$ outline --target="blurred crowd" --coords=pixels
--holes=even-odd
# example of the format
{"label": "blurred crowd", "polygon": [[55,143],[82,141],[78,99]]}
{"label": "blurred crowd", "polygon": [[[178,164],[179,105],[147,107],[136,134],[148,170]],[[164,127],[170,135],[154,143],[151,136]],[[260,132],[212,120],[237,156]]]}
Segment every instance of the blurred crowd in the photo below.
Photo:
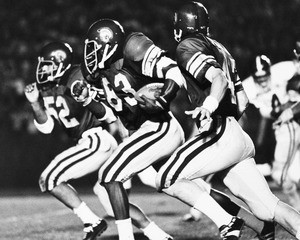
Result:
{"label": "blurred crowd", "polygon": [[[43,156],[33,156],[31,149],[35,149],[39,144],[43,147],[42,142],[33,139],[32,134],[37,134],[32,123],[32,117],[22,91],[25,85],[34,81],[37,61],[38,49],[49,41],[60,40],[67,42],[73,47],[75,54],[75,62],[80,62],[83,49],[83,43],[89,24],[101,18],[113,18],[121,22],[127,32],[134,31],[141,31],[148,35],[159,45],[163,48],[169,50],[172,57],[175,45],[172,29],[172,11],[181,0],[127,0],[46,0],[8,1],[0,0],[0,29],[1,33],[0,38],[0,91],[0,127],[3,134],[0,138],[0,150],[2,154],[0,160],[0,169],[6,173],[0,175],[0,187],[5,186],[4,182],[9,183],[13,186],[20,184],[20,175],[15,172],[24,172],[24,167],[19,162],[27,163],[27,170],[32,172],[32,179],[28,177],[28,184],[35,184],[38,174],[45,164],[43,160],[50,159],[45,155],[54,154],[48,149]],[[203,0],[211,15],[211,34],[222,42],[230,51],[236,60],[239,72],[242,79],[246,78],[252,71],[252,63],[255,56],[259,54],[265,54],[269,56],[273,63],[293,59],[292,50],[296,41],[300,36],[299,16],[300,0],[286,0],[283,5],[282,1],[268,0],[258,0],[246,1],[230,0],[224,1],[210,0]],[[58,151],[63,147],[57,145],[53,138],[49,138],[47,144]],[[24,145],[24,141],[31,143]],[[23,137],[17,137],[19,133]]]}

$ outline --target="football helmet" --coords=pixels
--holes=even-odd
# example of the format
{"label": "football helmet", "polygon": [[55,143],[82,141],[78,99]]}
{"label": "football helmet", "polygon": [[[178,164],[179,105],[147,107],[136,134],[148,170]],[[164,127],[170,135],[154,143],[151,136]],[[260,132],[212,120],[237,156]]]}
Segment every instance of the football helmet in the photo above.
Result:
{"label": "football helmet", "polygon": [[293,51],[297,61],[300,61],[300,40],[298,41],[296,41],[295,48]]}
{"label": "football helmet", "polygon": [[256,56],[255,60],[253,76],[255,82],[263,87],[266,87],[270,81],[271,77],[271,62],[269,58],[265,55],[258,55],[260,56]]}
{"label": "football helmet", "polygon": [[200,3],[192,1],[190,1],[182,6],[177,10],[175,11],[174,16],[174,36],[175,40],[179,42],[180,40],[188,34],[193,33],[201,33],[205,35],[208,35],[209,27],[209,17],[207,9]]}
{"label": "football helmet", "polygon": [[38,57],[38,63],[36,71],[36,79],[38,84],[53,83],[58,83],[59,80],[67,70],[71,67],[73,55],[73,51],[70,45],[66,43],[62,42],[51,42],[46,45],[42,48]]}
{"label": "football helmet", "polygon": [[120,23],[114,20],[110,19],[102,19],[93,23],[90,27],[87,33],[87,37],[85,41],[84,52],[84,66],[89,74],[95,79],[99,70],[109,68],[110,64],[122,58],[122,53],[125,36],[124,30]]}

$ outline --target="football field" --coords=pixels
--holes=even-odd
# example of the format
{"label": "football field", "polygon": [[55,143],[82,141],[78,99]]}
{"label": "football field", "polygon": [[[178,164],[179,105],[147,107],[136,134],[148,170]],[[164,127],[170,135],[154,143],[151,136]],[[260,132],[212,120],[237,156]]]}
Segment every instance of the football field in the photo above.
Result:
{"label": "football field", "polygon": [[[78,240],[82,239],[82,226],[81,222],[72,212],[50,195],[39,193],[38,190],[28,191],[17,192],[1,194],[0,203],[0,212],[1,216],[0,223],[0,240],[69,240],[74,239]],[[130,196],[130,201],[140,206],[148,216],[167,232],[173,236],[175,240],[216,240],[220,239],[218,229],[205,215],[202,220],[198,222],[182,222],[181,217],[190,209],[185,205],[177,200],[156,192],[150,188],[141,186],[139,187],[134,187]],[[88,190],[78,191],[86,203],[97,213],[101,216],[105,215],[104,211],[97,198]],[[108,229],[97,239],[110,240],[118,240],[117,230],[113,219],[107,219],[108,225]],[[296,239],[287,233],[279,226],[276,227],[276,239]],[[254,239],[255,233],[245,226],[241,239]],[[141,231],[135,228],[135,240],[146,240]],[[280,199],[285,200],[285,196],[273,187],[273,191]]]}

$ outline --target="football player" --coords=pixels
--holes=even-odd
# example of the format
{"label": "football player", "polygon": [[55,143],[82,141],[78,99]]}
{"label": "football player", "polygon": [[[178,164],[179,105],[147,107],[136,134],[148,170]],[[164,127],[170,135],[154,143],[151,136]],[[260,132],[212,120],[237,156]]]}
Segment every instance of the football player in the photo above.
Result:
{"label": "football player", "polygon": [[290,204],[299,211],[300,209],[300,197],[298,192],[299,178],[299,168],[300,164],[299,160],[300,138],[299,140],[300,132],[299,120],[300,112],[300,75],[296,75],[288,81],[286,89],[289,99],[287,103],[278,105],[274,115],[279,118],[273,123],[276,139],[276,145],[272,172],[272,176],[275,181],[282,189],[284,193],[288,198]]}
{"label": "football player", "polygon": [[[259,112],[259,117],[257,121],[255,118],[255,123],[257,127],[257,136],[255,136],[254,141],[256,149],[256,155],[258,158],[258,169],[266,176],[270,176],[274,152],[274,147],[269,147],[271,143],[270,142],[272,137],[275,139],[272,134],[272,125],[274,118],[272,115],[272,100],[275,104],[276,100],[283,104],[287,101],[286,86],[290,73],[285,70],[287,62],[283,62],[272,65],[270,59],[265,55],[259,55],[255,57],[253,74],[247,78],[243,80],[243,85],[246,93],[249,99],[249,103]],[[247,120],[250,120],[253,112],[249,111],[242,118],[241,125],[247,132]],[[263,154],[263,158],[268,158],[270,159],[259,160],[260,154]],[[268,143],[265,141],[269,136]]]}
{"label": "football player", "polygon": [[[235,196],[243,200],[248,206],[255,216],[266,221],[276,221],[293,235],[300,239],[300,214],[293,208],[282,202],[271,192],[265,179],[256,167],[254,159],[255,150],[252,140],[242,129],[237,121],[247,106],[246,95],[236,70],[235,61],[225,47],[217,41],[209,37],[209,18],[207,9],[200,3],[191,1],[182,5],[174,14],[174,34],[178,44],[176,51],[177,62],[186,79],[187,89],[192,102],[196,105],[195,110],[185,112],[194,119],[199,128],[199,134],[186,142],[174,152],[167,162],[160,169],[157,176],[157,184],[160,190],[198,208],[203,203],[197,201],[196,194],[198,190],[194,180],[218,171],[225,170],[223,181]],[[220,228],[221,232],[227,232],[227,228]]]}
{"label": "football player", "polygon": [[[277,184],[282,187],[283,191],[288,198],[290,204],[299,211],[300,207],[300,199],[297,190],[297,178],[293,173],[287,174],[290,171],[297,169],[296,166],[290,167],[294,155],[296,150],[293,146],[297,146],[297,134],[295,134],[297,127],[296,121],[282,121],[285,123],[281,125],[281,120],[286,118],[287,114],[291,113],[290,106],[298,101],[298,76],[300,72],[299,54],[300,52],[300,42],[296,42],[296,46],[294,50],[295,58],[291,61],[284,61],[271,65],[270,59],[264,55],[257,56],[255,62],[255,70],[254,74],[243,81],[244,88],[249,98],[250,103],[259,109],[262,116],[262,121],[276,121],[274,125],[273,123],[276,143],[272,167],[267,164],[259,165],[263,167],[267,165],[270,173]],[[265,127],[264,123],[262,128],[260,127],[263,133]],[[279,119],[276,118],[282,113]],[[282,112],[286,107],[286,111]]]}
{"label": "football player", "polygon": [[[101,118],[97,118],[86,108],[72,98],[70,88],[73,83],[79,80],[83,80],[83,76],[79,65],[72,65],[72,48],[67,43],[59,42],[51,42],[43,47],[39,55],[36,73],[36,83],[28,84],[24,90],[26,96],[32,107],[34,118],[34,123],[38,130],[45,134],[50,134],[54,127],[55,121],[59,123],[70,138],[75,140],[75,145],[58,154],[50,163],[43,172],[40,177],[39,184],[42,192],[48,192],[55,197],[73,211],[83,221],[85,235],[83,239],[88,240],[96,239],[97,235],[101,234],[107,227],[107,223],[90,210],[90,208],[83,202],[74,188],[67,182],[72,179],[78,179],[99,169],[117,147],[117,142],[113,136],[104,128],[108,123],[113,124],[118,123],[115,116],[108,107],[105,117]],[[133,217],[135,226],[142,229],[145,235],[152,239],[156,239],[157,233],[154,234],[147,229],[152,228],[155,224],[149,219],[136,206],[131,205],[130,210]],[[105,201],[107,193],[103,187],[97,182],[93,189],[103,206],[108,212],[111,207],[109,202]],[[117,132],[126,136],[126,132],[122,133],[120,125],[117,130]],[[156,231],[162,231],[157,226]]]}
{"label": "football player", "polygon": [[[105,109],[97,102],[96,93],[90,90],[89,83],[104,90],[108,104],[120,118],[126,128],[131,131],[131,135],[123,142],[119,146],[110,158],[99,171],[99,181],[107,189],[114,212],[120,240],[130,240],[134,239],[128,208],[128,198],[122,184],[132,177],[151,165],[158,168],[165,158],[169,157],[184,140],[182,128],[169,110],[171,103],[179,89],[185,85],[185,81],[176,63],[166,55],[166,52],[159,48],[147,37],[143,33],[137,32],[131,34],[125,39],[123,28],[118,22],[110,19],[101,19],[93,24],[89,28],[85,42],[84,61],[83,67],[89,84],[79,81],[73,86],[72,92],[75,98],[86,106],[99,118],[105,117]],[[232,220],[242,223],[241,219],[236,218],[224,211],[204,189],[198,197],[206,200],[202,203],[217,212],[219,216],[224,216],[216,224],[226,225],[226,229],[231,229],[231,226],[227,226]],[[155,90],[150,87],[154,83],[162,83],[162,88],[154,100],[141,95],[141,92],[150,97],[150,93],[141,89]],[[158,237],[155,239],[170,239],[170,236]],[[225,240],[228,233],[224,233]]]}
{"label": "football player", "polygon": [[72,179],[77,179],[98,170],[103,163],[112,153],[117,145],[116,141],[107,131],[102,128],[102,122],[95,118],[88,110],[84,108],[73,99],[70,93],[70,86],[73,81],[81,77],[81,72],[79,66],[72,66],[72,60],[73,52],[71,47],[67,43],[59,42],[51,42],[42,48],[38,58],[38,63],[36,71],[36,83],[29,84],[25,88],[25,94],[32,107],[34,118],[34,124],[39,131],[45,134],[50,134],[54,127],[56,121],[61,125],[70,138],[78,142],[73,146],[59,154],[53,159],[40,176],[39,183],[42,192],[48,192],[55,197],[73,211],[83,222],[85,235],[83,239],[94,239],[107,228],[107,223],[90,210],[90,208],[83,202],[74,188],[67,182]]}

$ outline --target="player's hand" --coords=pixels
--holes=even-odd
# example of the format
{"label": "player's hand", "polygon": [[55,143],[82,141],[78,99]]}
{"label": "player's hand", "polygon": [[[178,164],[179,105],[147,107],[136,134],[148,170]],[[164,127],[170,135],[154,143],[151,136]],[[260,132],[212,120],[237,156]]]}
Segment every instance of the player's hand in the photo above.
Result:
{"label": "player's hand", "polygon": [[24,89],[24,92],[27,99],[30,103],[34,103],[38,101],[39,97],[39,91],[37,87],[37,84],[35,83],[30,83],[32,84],[28,84]]}
{"label": "player's hand", "polygon": [[89,96],[89,92],[88,83],[84,80],[75,80],[71,86],[71,93],[74,99],[78,102],[84,102]]}
{"label": "player's hand", "polygon": [[139,99],[137,99],[138,102],[140,107],[145,111],[148,113],[155,113],[160,112],[164,110],[162,106],[155,100],[151,99],[148,98],[143,95],[141,95],[140,94]]}
{"label": "player's hand", "polygon": [[208,131],[212,126],[212,120],[210,111],[205,108],[201,107],[198,107],[193,110],[189,111],[185,111],[186,114],[192,116],[192,119],[194,119],[198,127],[200,133],[203,132]]}
{"label": "player's hand", "polygon": [[275,127],[279,125],[287,122],[293,119],[294,115],[293,116],[293,112],[291,108],[288,108],[284,110],[280,115],[277,120],[273,123],[273,127]]}
{"label": "player's hand", "polygon": [[205,119],[209,119],[211,118],[211,114],[210,111],[205,108],[201,107],[198,107],[193,110],[187,111],[185,111],[186,116],[187,115],[190,115],[192,118],[193,119],[201,121]]}

